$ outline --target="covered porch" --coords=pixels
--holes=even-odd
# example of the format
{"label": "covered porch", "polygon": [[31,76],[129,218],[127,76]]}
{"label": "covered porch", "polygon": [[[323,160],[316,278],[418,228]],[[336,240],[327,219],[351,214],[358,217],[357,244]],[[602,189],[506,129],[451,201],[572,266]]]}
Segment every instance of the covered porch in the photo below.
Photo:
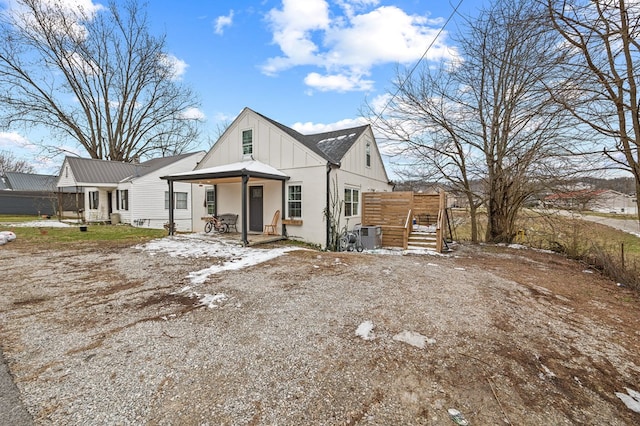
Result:
{"label": "covered porch", "polygon": [[[249,160],[220,166],[163,176],[162,179],[167,180],[169,188],[169,223],[173,223],[173,217],[175,208],[173,186],[175,182],[186,182],[197,185],[202,188],[206,187],[213,188],[215,196],[214,215],[233,213],[238,215],[237,227],[243,245],[251,245],[286,238],[286,225],[280,221],[273,222],[276,217],[276,211],[279,220],[286,207],[286,181],[290,178],[286,174],[268,165],[254,160]],[[203,210],[197,211],[193,209],[193,228],[198,230],[198,220],[204,225]],[[263,231],[269,227],[269,235],[263,235]],[[169,235],[173,235],[174,229],[169,226]]]}

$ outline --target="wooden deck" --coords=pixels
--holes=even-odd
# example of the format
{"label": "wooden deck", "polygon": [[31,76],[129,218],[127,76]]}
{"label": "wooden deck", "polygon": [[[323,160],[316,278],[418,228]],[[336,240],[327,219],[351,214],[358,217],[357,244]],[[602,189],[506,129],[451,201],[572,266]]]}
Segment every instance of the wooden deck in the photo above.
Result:
{"label": "wooden deck", "polygon": [[410,237],[414,229],[414,225],[435,226],[435,251],[443,252],[443,233],[446,202],[446,193],[423,194],[408,192],[370,192],[362,194],[362,226],[382,226],[382,246],[408,248]]}

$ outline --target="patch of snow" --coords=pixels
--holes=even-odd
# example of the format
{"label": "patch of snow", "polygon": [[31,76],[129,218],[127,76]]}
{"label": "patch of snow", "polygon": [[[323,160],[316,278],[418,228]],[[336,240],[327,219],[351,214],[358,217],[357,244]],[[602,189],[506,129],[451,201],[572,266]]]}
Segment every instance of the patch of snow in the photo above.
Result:
{"label": "patch of snow", "polygon": [[296,248],[288,247],[286,248],[281,248],[268,250],[250,249],[244,249],[251,251],[246,252],[244,256],[235,257],[230,260],[225,262],[221,265],[213,265],[207,268],[189,273],[188,277],[193,285],[203,284],[207,279],[210,276],[223,271],[237,270],[256,265],[278,257],[290,251],[296,250]]}
{"label": "patch of snow", "polygon": [[584,273],[591,274],[595,273],[591,270],[587,270],[589,269],[581,271]]}
{"label": "patch of snow", "polygon": [[0,237],[4,237],[5,238],[7,242],[11,242],[15,240],[16,238],[16,234],[11,231],[3,231],[1,232],[0,233]]}
{"label": "patch of snow", "polygon": [[375,326],[374,325],[372,321],[368,320],[360,324],[356,330],[355,334],[365,340],[372,340],[374,339],[373,330]]}
{"label": "patch of snow", "polygon": [[219,293],[214,295],[209,294],[199,295],[199,305],[206,306],[211,309],[216,308],[220,305],[219,304],[227,300],[229,298],[223,293]]}
{"label": "patch of snow", "polygon": [[633,390],[629,388],[626,388],[627,393],[615,392],[615,395],[631,410],[637,413],[640,413],[640,392]]}
{"label": "patch of snow", "polygon": [[419,348],[424,349],[426,343],[431,345],[436,343],[435,339],[432,339],[413,331],[406,331],[406,330],[393,336],[393,340],[400,341]]}
{"label": "patch of snow", "polygon": [[53,220],[40,220],[42,221],[21,222],[8,224],[7,226],[16,227],[69,227],[72,226],[66,223]]}

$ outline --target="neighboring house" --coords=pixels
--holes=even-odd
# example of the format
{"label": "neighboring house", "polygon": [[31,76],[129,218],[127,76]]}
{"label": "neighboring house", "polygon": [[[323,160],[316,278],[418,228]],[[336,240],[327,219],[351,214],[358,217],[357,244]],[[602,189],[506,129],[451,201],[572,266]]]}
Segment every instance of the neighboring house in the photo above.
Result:
{"label": "neighboring house", "polygon": [[45,215],[50,216],[56,213],[58,199],[55,193],[55,184],[57,177],[52,175],[48,175],[13,172],[7,172],[3,175],[0,175],[0,214],[33,215]]}
{"label": "neighboring house", "polygon": [[[193,169],[204,156],[204,150],[200,152],[153,159],[142,163],[128,163],[73,157],[66,157],[62,165],[57,183],[58,189],[73,188],[83,193],[83,202],[85,207],[82,213],[82,219],[87,222],[121,222],[135,226],[161,229],[169,217],[168,184],[159,177],[171,173],[175,173]],[[184,183],[174,187],[175,223],[178,231],[192,231],[192,202],[191,185]]]}
{"label": "neighboring house", "polygon": [[361,221],[361,193],[376,191],[392,191],[372,130],[368,125],[312,135],[304,135],[246,107],[221,136],[197,167],[192,171],[164,176],[172,186],[186,181],[194,183],[194,198],[200,197],[202,202],[194,204],[193,219],[195,228],[202,230],[205,224],[203,217],[209,214],[233,213],[239,216],[237,229],[242,233],[242,242],[248,244],[248,233],[262,233],[266,224],[270,225],[275,212],[279,210],[281,219],[276,224],[276,233],[326,247],[329,240],[329,225],[324,211],[334,212],[334,205],[342,205],[340,224],[352,227]]}
{"label": "neighboring house", "polygon": [[588,210],[604,213],[614,213],[636,215],[637,211],[636,201],[635,197],[612,190],[606,189],[595,190],[591,189],[584,189],[582,190],[552,194],[545,197],[544,202],[546,206],[565,209]]}
{"label": "neighboring house", "polygon": [[600,190],[594,191],[594,195],[592,199],[587,202],[587,209],[597,212],[608,213],[614,213],[632,215],[637,215],[637,210],[636,199],[635,197],[612,190]]}

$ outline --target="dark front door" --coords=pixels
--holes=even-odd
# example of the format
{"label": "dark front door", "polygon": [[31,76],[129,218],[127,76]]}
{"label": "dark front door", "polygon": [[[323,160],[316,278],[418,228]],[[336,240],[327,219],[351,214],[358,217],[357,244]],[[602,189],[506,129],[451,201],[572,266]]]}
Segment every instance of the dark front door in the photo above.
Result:
{"label": "dark front door", "polygon": [[107,193],[108,211],[109,216],[113,211],[113,206],[112,193],[113,192],[109,191]]}
{"label": "dark front door", "polygon": [[249,188],[249,231],[262,232],[263,230],[263,186],[253,186]]}

